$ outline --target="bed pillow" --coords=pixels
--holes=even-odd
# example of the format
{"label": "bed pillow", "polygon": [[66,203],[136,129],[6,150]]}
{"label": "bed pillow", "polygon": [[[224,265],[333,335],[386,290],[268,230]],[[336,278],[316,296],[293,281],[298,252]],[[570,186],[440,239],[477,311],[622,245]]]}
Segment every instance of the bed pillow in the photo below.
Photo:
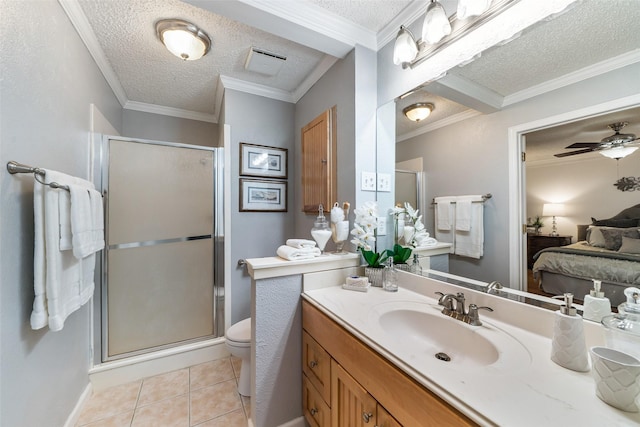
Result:
{"label": "bed pillow", "polygon": [[632,238],[624,236],[622,236],[622,242],[621,246],[618,250],[618,252],[625,253],[636,254],[640,254],[640,239],[636,238]]}
{"label": "bed pillow", "polygon": [[597,220],[592,217],[592,225],[597,226],[603,226],[621,228],[626,228],[638,226],[638,218],[630,219],[609,219]]}
{"label": "bed pillow", "polygon": [[604,237],[601,230],[606,227],[595,226],[591,225],[587,230],[586,235],[586,239],[590,246],[605,248],[605,242]]}
{"label": "bed pillow", "polygon": [[618,251],[622,244],[622,238],[626,237],[634,239],[639,239],[640,235],[637,228],[603,228],[600,230],[604,238],[605,243],[604,247],[609,250]]}

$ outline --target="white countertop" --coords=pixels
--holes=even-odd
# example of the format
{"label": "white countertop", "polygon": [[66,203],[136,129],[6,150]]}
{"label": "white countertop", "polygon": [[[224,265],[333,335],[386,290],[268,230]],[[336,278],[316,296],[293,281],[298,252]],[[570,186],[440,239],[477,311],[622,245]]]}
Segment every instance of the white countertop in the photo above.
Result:
{"label": "white countertop", "polygon": [[[480,311],[484,326],[474,327],[460,323],[467,328],[485,328],[479,333],[490,334],[500,330],[515,343],[514,354],[521,362],[507,366],[461,367],[438,360],[434,357],[418,354],[410,342],[403,345],[389,337],[372,318],[372,314],[385,304],[403,305],[420,304],[437,313],[437,301],[431,297],[435,288],[449,293],[452,285],[412,275],[402,275],[414,283],[401,283],[398,293],[386,292],[379,288],[372,288],[366,293],[343,290],[339,285],[305,292],[303,297],[392,362],[409,375],[481,425],[525,426],[640,426],[640,414],[623,412],[608,405],[596,397],[594,382],[590,373],[579,373],[560,367],[550,360],[551,338],[537,332],[552,325],[554,312],[459,288],[467,295],[467,304],[490,305],[496,312]],[[536,319],[531,328],[515,326],[502,320],[501,316]],[[587,325],[587,345],[600,344],[591,342],[598,339],[598,324]]]}
{"label": "white countertop", "polygon": [[268,257],[248,259],[246,260],[248,272],[254,280],[265,279],[276,277],[330,270],[341,268],[358,266],[360,263],[360,253],[345,253],[343,254],[328,254],[309,259],[290,261],[280,257]]}

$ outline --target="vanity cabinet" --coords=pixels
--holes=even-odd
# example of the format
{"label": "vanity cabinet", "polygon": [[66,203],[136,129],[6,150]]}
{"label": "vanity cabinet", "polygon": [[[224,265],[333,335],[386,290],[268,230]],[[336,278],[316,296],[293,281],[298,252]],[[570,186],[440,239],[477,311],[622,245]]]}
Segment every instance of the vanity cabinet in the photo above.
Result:
{"label": "vanity cabinet", "polygon": [[[313,426],[349,427],[358,426],[364,427],[435,426],[476,426],[474,422],[434,394],[351,334],[307,301],[302,301],[303,326],[303,411],[306,419]],[[330,379],[330,389],[328,399],[322,397],[325,392],[320,390],[325,388],[327,375]],[[329,374],[326,373],[326,357],[329,362]],[[326,419],[329,413],[330,424]],[[316,355],[317,359],[309,355]]]}

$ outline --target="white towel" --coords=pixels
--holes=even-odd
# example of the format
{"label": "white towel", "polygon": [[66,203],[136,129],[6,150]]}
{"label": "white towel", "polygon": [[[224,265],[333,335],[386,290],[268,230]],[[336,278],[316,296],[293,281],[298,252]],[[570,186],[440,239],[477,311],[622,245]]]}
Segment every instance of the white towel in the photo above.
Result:
{"label": "white towel", "polygon": [[450,203],[456,201],[456,196],[447,196],[445,197],[436,197],[434,201],[436,202],[435,217],[435,238],[439,241],[452,244],[450,249],[450,253],[454,253],[455,249],[455,210]]}
{"label": "white towel", "polygon": [[484,208],[483,203],[472,203],[470,211],[471,215],[469,231],[463,231],[457,230],[455,233],[455,248],[454,253],[458,255],[479,259],[483,256],[484,231],[483,222],[483,218]]}
{"label": "white towel", "polygon": [[60,231],[59,250],[73,250],[73,239],[71,227],[71,220],[70,216],[71,208],[70,192],[62,190],[58,190],[58,207],[60,219]]}
{"label": "white towel", "polygon": [[[91,255],[81,260],[76,259],[71,250],[60,250],[61,200],[58,193],[66,190],[52,188],[48,186],[37,183],[34,186],[34,220],[35,224],[34,259],[34,284],[35,298],[30,321],[33,329],[40,329],[48,324],[50,329],[54,331],[61,330],[67,317],[84,304],[92,297],[94,289],[94,281],[95,255]],[[45,183],[56,182],[63,185],[76,184],[83,181],[58,172],[47,170],[44,179]]]}
{"label": "white towel", "polygon": [[300,249],[307,248],[313,248],[316,246],[316,242],[314,240],[302,239],[289,239],[286,241],[286,245],[296,248]]}
{"label": "white towel", "polygon": [[96,191],[91,183],[87,181],[85,185],[69,184],[71,199],[70,215],[72,235],[73,249],[74,256],[79,260],[104,248],[104,232],[102,199],[100,193]]}
{"label": "white towel", "polygon": [[316,247],[312,248],[295,248],[291,246],[287,245],[282,245],[277,249],[277,253],[280,257],[291,261],[296,260],[311,259],[317,256],[322,255],[320,249]]}

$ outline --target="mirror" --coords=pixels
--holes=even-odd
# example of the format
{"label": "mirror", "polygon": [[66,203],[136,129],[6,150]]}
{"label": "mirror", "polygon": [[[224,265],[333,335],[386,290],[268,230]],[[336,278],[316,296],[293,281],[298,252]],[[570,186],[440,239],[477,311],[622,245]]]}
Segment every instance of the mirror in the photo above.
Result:
{"label": "mirror", "polygon": [[[445,77],[419,88],[412,94],[396,101],[396,162],[422,159],[425,173],[425,223],[429,232],[434,236],[434,211],[431,201],[437,196],[492,193],[493,197],[484,204],[484,253],[480,259],[451,255],[450,273],[484,282],[498,281],[511,288],[527,290],[526,239],[521,229],[528,218],[541,209],[541,195],[527,207],[528,167],[522,166],[519,157],[526,147],[527,157],[535,156],[535,132],[567,123],[588,124],[590,134],[575,134],[569,139],[558,140],[554,153],[569,151],[563,148],[575,142],[599,141],[613,132],[605,127],[599,131],[590,124],[602,116],[611,123],[626,110],[640,105],[639,73],[640,11],[633,0],[606,2],[587,0],[575,4],[568,10],[551,20],[538,23],[510,42],[487,50],[471,63],[451,69]],[[636,174],[640,167],[640,151],[618,161],[592,153],[561,159],[550,156],[549,162],[569,161],[587,166],[587,160],[609,161],[610,173],[605,179],[619,206],[613,208],[610,203],[599,203],[599,210],[593,212],[575,205],[570,216],[559,219],[562,229],[590,222],[591,217],[607,218],[636,203],[637,196],[617,190],[612,185],[620,177]],[[436,107],[428,119],[417,123],[409,122],[402,114],[403,107],[416,102],[432,102]],[[570,180],[559,173],[550,185],[558,191],[566,189]],[[555,202],[551,193],[544,196],[545,202]],[[624,132],[639,134],[630,124]],[[592,195],[592,200],[601,200],[601,195]],[[544,217],[548,227],[553,220]]]}

